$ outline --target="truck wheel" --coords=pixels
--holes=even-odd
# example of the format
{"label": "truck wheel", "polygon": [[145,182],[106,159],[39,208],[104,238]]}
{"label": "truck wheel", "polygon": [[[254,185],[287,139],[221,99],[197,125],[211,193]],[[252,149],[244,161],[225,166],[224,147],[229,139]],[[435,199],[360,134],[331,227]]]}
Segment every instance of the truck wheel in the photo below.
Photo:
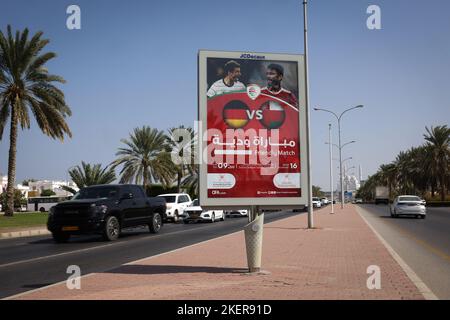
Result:
{"label": "truck wheel", "polygon": [[106,218],[103,234],[103,239],[107,241],[113,241],[118,239],[120,232],[120,224],[118,220],[115,216],[110,216]]}
{"label": "truck wheel", "polygon": [[150,224],[149,225],[149,229],[151,233],[157,233],[160,231],[162,224],[162,219],[160,214],[156,212],[152,216],[152,220]]}
{"label": "truck wheel", "polygon": [[179,215],[178,210],[175,210],[173,220],[174,222],[178,222],[179,220]]}
{"label": "truck wheel", "polygon": [[56,243],[64,243],[68,241],[70,237],[70,234],[59,232],[53,232],[52,235],[53,238]]}

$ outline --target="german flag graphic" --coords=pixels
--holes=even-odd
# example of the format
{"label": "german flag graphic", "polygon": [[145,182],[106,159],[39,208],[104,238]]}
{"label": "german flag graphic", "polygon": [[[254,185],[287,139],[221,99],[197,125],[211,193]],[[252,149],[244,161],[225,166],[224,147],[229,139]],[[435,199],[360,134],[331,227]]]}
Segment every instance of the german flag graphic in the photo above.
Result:
{"label": "german flag graphic", "polygon": [[260,121],[262,125],[268,129],[279,129],[284,122],[285,118],[285,112],[282,106],[278,102],[274,101],[268,101],[261,105],[260,110],[262,110],[262,118]]}
{"label": "german flag graphic", "polygon": [[223,118],[226,124],[230,127],[236,129],[244,127],[249,121],[248,113],[249,109],[247,105],[243,102],[239,100],[233,100],[225,105],[223,112]]}

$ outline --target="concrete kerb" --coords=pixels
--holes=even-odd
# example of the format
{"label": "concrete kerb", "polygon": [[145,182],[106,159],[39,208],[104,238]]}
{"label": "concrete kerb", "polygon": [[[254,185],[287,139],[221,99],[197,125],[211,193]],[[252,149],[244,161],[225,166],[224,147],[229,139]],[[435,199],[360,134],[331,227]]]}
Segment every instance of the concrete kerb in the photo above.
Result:
{"label": "concrete kerb", "polygon": [[4,232],[0,233],[0,240],[5,239],[15,238],[24,237],[36,236],[43,235],[47,235],[52,234],[46,229],[36,229],[32,230],[24,230],[16,231]]}

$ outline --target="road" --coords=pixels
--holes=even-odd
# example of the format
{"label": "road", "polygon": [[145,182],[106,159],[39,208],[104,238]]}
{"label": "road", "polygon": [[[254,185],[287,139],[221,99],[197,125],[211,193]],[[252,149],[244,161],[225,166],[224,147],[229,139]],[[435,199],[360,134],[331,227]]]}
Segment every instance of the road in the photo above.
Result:
{"label": "road", "polygon": [[[246,217],[240,218],[229,218],[222,222],[190,224],[190,225],[169,223],[164,225],[160,233],[156,234],[150,234],[147,227],[137,228],[126,230],[119,240],[112,242],[105,242],[96,236],[84,236],[72,237],[69,243],[61,244],[54,243],[50,236],[38,236],[34,237],[0,240],[0,298],[2,298],[62,281],[67,279],[69,275],[66,271],[69,265],[78,265],[81,269],[82,275],[110,270],[122,264],[159,254],[242,230],[247,221]],[[303,213],[294,213],[290,211],[284,212],[265,213],[265,223]]]}
{"label": "road", "polygon": [[372,226],[400,256],[406,263],[423,281],[439,299],[450,299],[450,208],[439,208],[427,207],[427,216],[425,220],[408,217],[392,218],[391,219],[388,206],[384,205],[359,205],[360,212]]}

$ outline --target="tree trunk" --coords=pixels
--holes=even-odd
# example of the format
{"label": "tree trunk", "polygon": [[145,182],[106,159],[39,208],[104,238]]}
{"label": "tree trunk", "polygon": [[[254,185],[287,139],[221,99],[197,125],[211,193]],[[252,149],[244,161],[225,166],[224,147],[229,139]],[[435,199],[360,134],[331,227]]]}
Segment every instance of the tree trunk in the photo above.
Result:
{"label": "tree trunk", "polygon": [[445,185],[444,176],[441,175],[441,201],[445,201],[445,195],[446,197],[445,189]]}
{"label": "tree trunk", "polygon": [[182,174],[181,169],[179,169],[177,175],[177,193],[180,193],[180,189],[181,185]]}
{"label": "tree trunk", "polygon": [[14,189],[16,170],[16,164],[17,130],[17,118],[16,107],[12,104],[11,113],[11,117],[10,140],[9,157],[8,162],[8,181],[7,188],[6,203],[5,216],[8,216],[12,217],[14,212]]}
{"label": "tree trunk", "polygon": [[143,188],[146,194],[148,194],[147,185],[148,185],[148,181],[147,177],[148,177],[147,167],[144,167],[143,170]]}

